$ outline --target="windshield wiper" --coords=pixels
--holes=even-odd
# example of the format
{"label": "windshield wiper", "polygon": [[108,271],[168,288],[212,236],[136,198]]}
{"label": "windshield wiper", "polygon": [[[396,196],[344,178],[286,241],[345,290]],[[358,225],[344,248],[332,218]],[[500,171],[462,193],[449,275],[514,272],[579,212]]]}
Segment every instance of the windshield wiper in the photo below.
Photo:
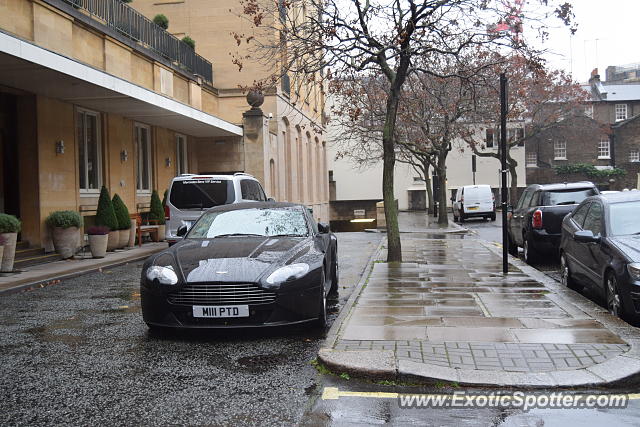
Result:
{"label": "windshield wiper", "polygon": [[576,204],[576,202],[574,201],[564,201],[566,202],[562,202],[555,204],[558,205],[565,205]]}
{"label": "windshield wiper", "polygon": [[227,234],[223,234],[217,235],[213,238],[224,237],[245,236],[264,237],[268,237],[263,235],[250,233],[231,233]]}

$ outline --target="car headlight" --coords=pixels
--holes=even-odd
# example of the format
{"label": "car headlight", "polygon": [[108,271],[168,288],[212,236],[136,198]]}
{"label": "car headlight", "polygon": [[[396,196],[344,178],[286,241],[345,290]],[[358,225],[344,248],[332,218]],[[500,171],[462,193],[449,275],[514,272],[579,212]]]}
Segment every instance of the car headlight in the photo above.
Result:
{"label": "car headlight", "polygon": [[289,280],[297,279],[305,275],[309,270],[309,265],[304,263],[297,263],[285,266],[284,266],[276,270],[267,277],[266,282],[270,284],[279,284]]}
{"label": "car headlight", "polygon": [[159,266],[155,265],[148,268],[146,274],[147,279],[151,281],[157,280],[160,283],[166,285],[174,285],[178,283],[178,278],[172,266]]}
{"label": "car headlight", "polygon": [[632,263],[627,265],[627,269],[629,273],[629,274],[633,280],[640,280],[640,263]]}

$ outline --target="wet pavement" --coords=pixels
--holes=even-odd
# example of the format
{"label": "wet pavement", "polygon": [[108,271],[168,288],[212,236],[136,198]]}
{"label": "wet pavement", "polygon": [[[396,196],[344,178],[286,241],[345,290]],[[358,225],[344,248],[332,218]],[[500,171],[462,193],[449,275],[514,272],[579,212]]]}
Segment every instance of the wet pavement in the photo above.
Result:
{"label": "wet pavement", "polygon": [[[312,365],[324,334],[315,330],[295,329],[217,333],[199,331],[157,335],[150,334],[142,321],[138,291],[141,262],[63,281],[59,284],[32,291],[0,297],[0,322],[3,334],[0,343],[0,411],[3,425],[37,425],[60,424],[83,425],[179,424],[202,425],[295,425],[320,391],[321,376]],[[354,286],[382,236],[374,233],[340,233],[338,237],[341,268],[341,286],[340,301],[332,307],[331,322]]]}

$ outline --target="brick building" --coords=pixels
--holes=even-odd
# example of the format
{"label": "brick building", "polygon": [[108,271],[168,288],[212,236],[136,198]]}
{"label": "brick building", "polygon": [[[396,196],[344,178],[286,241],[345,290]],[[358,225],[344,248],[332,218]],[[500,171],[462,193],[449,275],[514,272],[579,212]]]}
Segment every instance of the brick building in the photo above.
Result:
{"label": "brick building", "polygon": [[[568,119],[565,125],[539,134],[527,142],[525,149],[525,160],[527,183],[549,183],[562,181],[593,180],[603,189],[637,188],[638,184],[640,165],[639,151],[640,147],[640,104],[640,81],[628,78],[629,73],[614,73],[616,67],[609,67],[607,73],[613,80],[601,82],[597,69],[593,71],[588,83],[584,88],[591,94],[591,100],[584,106],[584,115]],[[588,164],[602,170],[617,168],[624,169],[627,174],[620,176],[594,178],[583,173],[565,174],[559,175],[554,168],[577,164]]]}

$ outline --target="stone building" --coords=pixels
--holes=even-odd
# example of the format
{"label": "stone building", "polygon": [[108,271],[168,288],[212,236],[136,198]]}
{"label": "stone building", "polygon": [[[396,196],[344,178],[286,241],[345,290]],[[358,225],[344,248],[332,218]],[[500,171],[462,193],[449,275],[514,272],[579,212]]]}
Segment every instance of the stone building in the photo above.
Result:
{"label": "stone building", "polygon": [[[525,156],[527,183],[549,183],[562,181],[591,180],[596,182],[601,189],[613,189],[634,188],[638,186],[640,166],[640,136],[637,119],[640,114],[640,81],[631,79],[624,73],[615,74],[610,70],[616,67],[609,67],[607,73],[617,80],[609,82],[601,82],[596,68],[593,72],[588,84],[583,87],[591,94],[591,100],[584,106],[584,116],[571,119],[564,126],[560,126],[553,130],[541,133],[527,142]],[[579,164],[592,165],[601,170],[618,168],[626,170],[625,176],[599,177],[588,176],[583,173],[558,174],[555,168]]]}
{"label": "stone building", "polygon": [[[302,203],[313,208],[315,218],[325,221],[329,218],[329,196],[326,137],[324,131],[323,114],[325,107],[324,91],[316,78],[312,83],[307,79],[286,75],[277,86],[265,91],[262,109],[266,126],[264,154],[250,157],[246,161],[256,163],[245,168],[262,181],[268,193],[276,199]],[[276,63],[268,64],[256,59],[244,59],[241,70],[232,61],[234,55],[250,55],[254,58],[258,56],[246,42],[238,43],[231,33],[254,34],[253,24],[242,18],[243,7],[238,0],[194,0],[174,1],[136,0],[130,4],[150,19],[159,14],[165,15],[169,22],[168,32],[180,38],[187,35],[196,41],[196,52],[215,63],[214,85],[218,96],[217,101],[221,118],[230,122],[240,124],[246,107],[245,92],[241,87],[248,87],[272,74],[280,65]],[[235,148],[230,145],[217,147],[207,155],[232,168]],[[274,40],[263,42],[274,43],[278,34],[273,33]]]}
{"label": "stone building", "polygon": [[[50,238],[44,220],[51,211],[75,210],[85,216],[85,224],[91,224],[96,210],[99,190],[102,185],[121,196],[131,212],[148,212],[152,189],[163,193],[173,176],[182,173],[245,171],[261,179],[270,195],[282,196],[281,182],[286,181],[285,168],[275,169],[272,161],[287,157],[280,151],[278,157],[270,157],[282,136],[269,118],[255,112],[242,114],[249,109],[245,96],[230,89],[232,96],[216,87],[215,75],[231,88],[236,74],[224,69],[219,74],[209,58],[197,54],[187,45],[154,24],[134,9],[118,0],[5,0],[0,4],[0,211],[18,216],[23,221],[22,240],[33,246],[51,249]],[[304,188],[306,201],[321,199],[310,185]],[[319,147],[322,142],[300,130],[306,144]],[[314,178],[309,173],[302,182],[320,186],[320,175]],[[321,162],[320,148],[311,160]],[[291,118],[292,134],[296,132],[296,122]],[[301,193],[296,185],[294,195]]]}

